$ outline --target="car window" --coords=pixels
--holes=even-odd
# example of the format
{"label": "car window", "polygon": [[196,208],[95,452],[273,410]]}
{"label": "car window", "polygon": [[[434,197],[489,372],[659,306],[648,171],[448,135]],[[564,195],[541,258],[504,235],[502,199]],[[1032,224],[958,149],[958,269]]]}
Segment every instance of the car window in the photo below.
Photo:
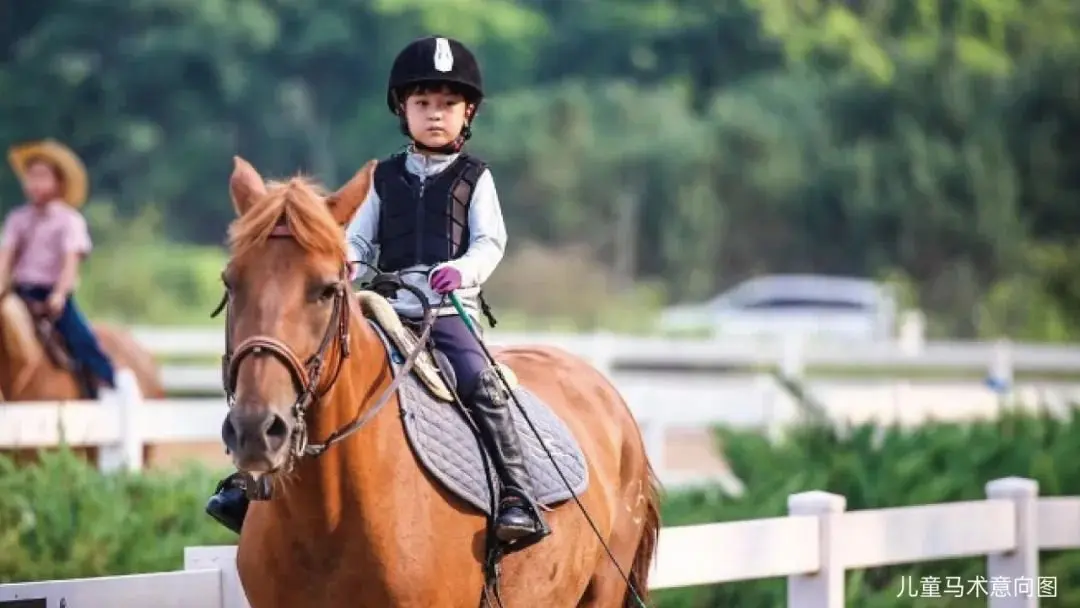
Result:
{"label": "car window", "polygon": [[750,310],[793,309],[844,310],[868,310],[870,308],[858,302],[794,297],[772,297],[750,302],[740,303],[739,308]]}

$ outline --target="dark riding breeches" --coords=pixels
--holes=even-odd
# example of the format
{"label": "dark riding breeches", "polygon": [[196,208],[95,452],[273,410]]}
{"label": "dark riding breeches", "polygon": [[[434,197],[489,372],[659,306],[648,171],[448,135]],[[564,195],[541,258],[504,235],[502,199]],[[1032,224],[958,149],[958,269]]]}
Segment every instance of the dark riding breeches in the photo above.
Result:
{"label": "dark riding breeches", "polygon": [[[112,363],[101,347],[88,322],[77,306],[72,296],[68,296],[61,315],[54,321],[56,329],[63,337],[72,358],[87,369],[98,379],[110,387],[115,385],[114,368]],[[42,285],[15,285],[15,291],[25,300],[37,302],[45,302],[51,292],[51,287]]]}
{"label": "dark riding breeches", "polygon": [[437,349],[447,356],[457,380],[458,393],[466,400],[474,393],[480,373],[490,366],[481,347],[464,322],[459,316],[439,316],[432,327],[431,337]]}

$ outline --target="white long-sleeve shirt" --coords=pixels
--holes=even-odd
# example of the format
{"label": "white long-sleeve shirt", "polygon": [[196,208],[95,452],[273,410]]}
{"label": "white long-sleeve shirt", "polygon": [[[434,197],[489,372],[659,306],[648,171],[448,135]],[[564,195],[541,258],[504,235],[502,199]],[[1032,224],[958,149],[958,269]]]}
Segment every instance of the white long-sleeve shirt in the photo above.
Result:
{"label": "white long-sleeve shirt", "polygon": [[[468,216],[470,240],[466,251],[462,256],[434,266],[416,265],[403,270],[401,274],[404,281],[421,289],[438,316],[457,314],[451,305],[439,307],[443,297],[432,290],[427,282],[431,273],[444,266],[451,266],[462,274],[462,287],[455,292],[469,315],[477,322],[480,313],[479,290],[501,261],[506,247],[507,234],[499,200],[491,172],[486,168],[479,177],[471,198]],[[378,236],[379,217],[382,203],[373,185],[366,199],[360,207],[346,231],[350,261],[377,265],[379,249]],[[425,155],[409,151],[405,164],[406,170],[425,181],[439,174],[453,163],[458,155]],[[413,293],[400,289],[396,297],[390,302],[401,316],[420,319],[423,309]]]}

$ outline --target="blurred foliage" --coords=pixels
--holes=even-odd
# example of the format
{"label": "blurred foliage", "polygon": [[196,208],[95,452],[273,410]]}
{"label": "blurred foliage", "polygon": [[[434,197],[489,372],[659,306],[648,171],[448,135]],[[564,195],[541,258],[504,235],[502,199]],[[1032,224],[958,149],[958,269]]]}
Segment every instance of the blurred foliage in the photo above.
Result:
{"label": "blurred foliage", "polygon": [[[43,0],[0,4],[0,116],[0,141],[59,136],[84,155],[94,178],[90,213],[115,208],[115,231],[96,221],[97,250],[88,268],[83,294],[95,314],[154,323],[200,319],[219,269],[220,254],[173,243],[218,247],[232,213],[225,188],[233,154],[242,154],[271,176],[306,171],[337,185],[369,158],[385,156],[404,143],[385,107],[385,77],[394,54],[410,39],[433,31],[462,38],[481,56],[490,95],[477,120],[472,147],[491,162],[511,234],[508,256],[532,269],[540,246],[551,266],[539,272],[562,284],[600,283],[581,292],[629,309],[621,317],[636,319],[673,300],[703,299],[749,276],[770,271],[907,277],[935,335],[1077,339],[1080,275],[1072,263],[1080,245],[1080,151],[1072,134],[1080,129],[1080,5],[1068,0],[961,0],[953,3],[819,0],[793,3],[776,0],[459,0],[454,2],[225,0]],[[567,326],[641,329],[569,294],[538,316],[534,300],[551,301],[508,259],[494,280],[517,285],[491,298],[506,318]],[[20,200],[16,182],[7,172],[0,174],[0,200],[7,209]],[[594,270],[584,279],[559,260],[574,251]],[[142,215],[151,204],[158,222],[145,235]]]}
{"label": "blurred foliage", "polygon": [[104,475],[66,449],[43,453],[39,464],[18,467],[5,457],[0,455],[0,583],[102,576],[111,574],[151,572],[183,569],[183,547],[204,544],[235,544],[235,536],[204,514],[203,506],[219,475],[201,468],[189,468],[175,474]]}
{"label": "blurred foliage", "polygon": [[87,210],[88,221],[96,237],[101,243],[87,261],[77,295],[81,303],[95,318],[105,318],[120,322],[156,325],[204,325],[210,323],[210,314],[222,297],[223,291],[220,274],[226,264],[226,254],[222,248],[203,245],[161,242],[161,215],[154,206],[146,208],[131,220],[121,222],[116,217],[112,207],[103,206]]}

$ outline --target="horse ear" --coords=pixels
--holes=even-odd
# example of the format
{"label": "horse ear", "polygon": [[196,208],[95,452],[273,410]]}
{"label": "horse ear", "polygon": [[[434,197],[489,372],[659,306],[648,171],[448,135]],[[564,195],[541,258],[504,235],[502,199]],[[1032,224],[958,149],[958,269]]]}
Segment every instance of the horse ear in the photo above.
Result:
{"label": "horse ear", "polygon": [[262,178],[254,167],[240,156],[234,156],[234,169],[230,178],[229,187],[234,207],[238,215],[242,215],[246,213],[254,202],[266,194],[266,187]]}
{"label": "horse ear", "polygon": [[374,158],[365,164],[348,182],[326,200],[335,221],[342,226],[349,223],[362,203],[367,199],[373,180],[374,171],[378,163]]}

